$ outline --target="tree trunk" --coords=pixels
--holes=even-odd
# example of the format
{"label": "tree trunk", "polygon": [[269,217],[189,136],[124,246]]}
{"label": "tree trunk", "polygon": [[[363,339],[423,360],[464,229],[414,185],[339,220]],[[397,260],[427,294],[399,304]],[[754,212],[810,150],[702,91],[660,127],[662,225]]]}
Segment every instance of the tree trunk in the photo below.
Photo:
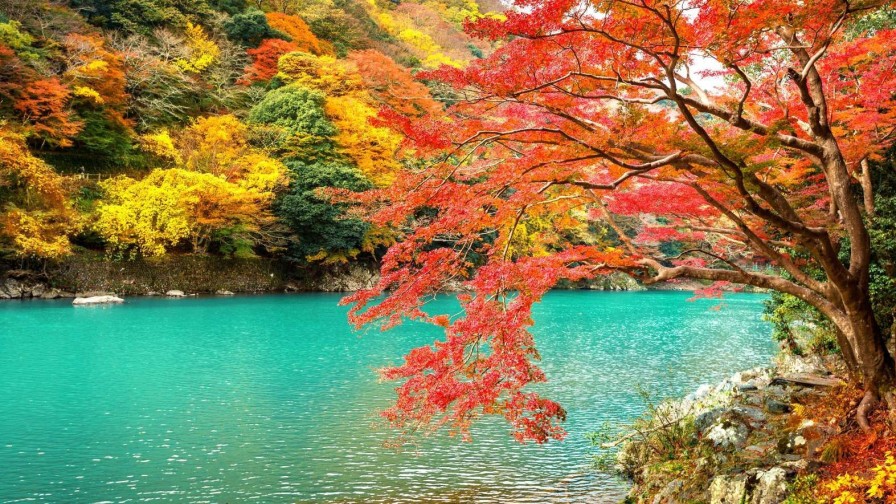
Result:
{"label": "tree trunk", "polygon": [[892,414],[896,409],[896,364],[886,348],[883,335],[875,319],[868,296],[864,295],[853,305],[847,308],[850,328],[855,346],[854,351],[862,376],[862,382],[865,394],[857,410],[857,420],[862,429],[866,431],[870,429],[869,415],[881,400],[884,399]]}
{"label": "tree trunk", "polygon": [[875,211],[874,202],[873,186],[870,169],[870,165],[866,158],[861,161],[861,166],[862,170],[860,179],[863,192],[863,202],[866,214],[869,218],[874,216]]}

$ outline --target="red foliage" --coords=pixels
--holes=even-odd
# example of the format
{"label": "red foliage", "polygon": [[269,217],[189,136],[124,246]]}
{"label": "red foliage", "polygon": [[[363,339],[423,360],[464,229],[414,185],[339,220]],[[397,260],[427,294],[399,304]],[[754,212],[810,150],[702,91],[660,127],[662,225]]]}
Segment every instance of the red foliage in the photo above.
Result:
{"label": "red foliage", "polygon": [[[564,416],[559,406],[525,392],[525,385],[543,380],[530,332],[530,308],[555,282],[619,270],[651,283],[685,277],[717,282],[743,283],[790,292],[829,310],[840,301],[826,303],[827,288],[805,272],[812,268],[825,271],[833,283],[837,274],[852,275],[835,256],[840,239],[862,243],[861,213],[849,186],[860,159],[878,156],[894,142],[896,38],[886,30],[863,39],[845,40],[842,29],[858,16],[834,0],[783,3],[759,0],[731,9],[728,2],[696,2],[685,12],[670,2],[579,2],[575,0],[517,0],[505,20],[487,17],[467,24],[469,32],[505,42],[496,52],[461,69],[444,67],[417,76],[453,87],[457,101],[443,118],[430,114],[415,119],[384,106],[378,121],[406,134],[406,147],[432,159],[430,166],[409,168],[391,187],[365,193],[356,199],[371,222],[403,230],[404,238],[385,255],[382,279],[375,288],[346,298],[354,324],[382,321],[388,326],[410,316],[447,327],[445,340],[409,353],[403,366],[385,371],[386,378],[403,380],[396,405],[385,414],[399,428],[449,424],[464,434],[471,421],[484,413],[506,416],[519,438],[540,441],[563,436],[555,423]],[[613,230],[616,242],[585,247],[574,240],[550,244],[545,256],[528,257],[516,247],[522,225],[552,211],[574,220],[588,214]],[[465,316],[452,321],[426,312],[425,299],[459,279],[474,293],[461,299]],[[760,262],[786,271],[792,280],[758,272],[747,266]],[[686,245],[680,257],[665,255],[663,244],[675,240]],[[858,276],[868,264],[855,247],[852,267]],[[722,285],[715,283],[701,294],[716,297]],[[793,248],[805,252],[806,260],[794,260]],[[719,69],[695,72],[710,61]],[[829,210],[834,197],[841,217]],[[383,78],[368,71],[371,83]]]}
{"label": "red foliage", "polygon": [[252,58],[252,65],[246,68],[242,81],[247,83],[271,80],[278,73],[278,62],[280,57],[288,53],[300,50],[299,46],[293,42],[289,42],[279,39],[266,39],[256,48],[247,50],[247,54]]}

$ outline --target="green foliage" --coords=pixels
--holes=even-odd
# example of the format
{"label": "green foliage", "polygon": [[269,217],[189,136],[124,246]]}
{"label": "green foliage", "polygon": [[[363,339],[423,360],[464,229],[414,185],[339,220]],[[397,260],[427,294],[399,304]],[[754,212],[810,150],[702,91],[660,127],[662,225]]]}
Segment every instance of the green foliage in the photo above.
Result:
{"label": "green foliage", "polygon": [[127,32],[148,34],[156,27],[167,26],[184,27],[188,21],[199,22],[206,20],[211,16],[212,10],[206,0],[70,0],[73,7],[83,10],[89,21],[101,27],[122,30]]}
{"label": "green foliage", "polygon": [[879,9],[874,9],[871,13],[867,14],[854,23],[850,25],[847,31],[847,36],[853,38],[884,29],[890,29],[896,26],[896,8],[886,5]]}
{"label": "green foliage", "polygon": [[246,8],[246,0],[210,0],[209,2],[211,6],[217,10],[233,15],[240,13]]}
{"label": "green foliage", "polygon": [[279,137],[276,143],[278,148],[283,155],[308,161],[324,157],[333,150],[332,136],[336,135],[336,130],[324,112],[325,97],[323,93],[294,85],[289,85],[270,92],[251,110],[248,118],[249,122],[270,127],[274,130],[271,133]]}
{"label": "green foliage", "polygon": [[[870,266],[870,289],[873,308],[877,322],[885,333],[896,323],[896,168],[896,149],[891,149],[886,160],[871,165],[875,201],[875,217],[867,220],[872,248],[872,262]],[[765,317],[773,326],[773,338],[784,343],[795,353],[810,352],[826,353],[837,349],[833,326],[817,309],[789,295],[775,292],[766,303]],[[848,242],[843,242],[840,253],[841,260],[848,261],[850,251]]]}
{"label": "green foliage", "polygon": [[230,39],[247,47],[256,47],[260,44],[262,40],[270,38],[282,38],[281,34],[270,27],[266,17],[262,11],[255,9],[251,9],[245,12],[237,14],[232,17],[224,23],[224,29]]}
{"label": "green foliage", "polygon": [[80,116],[84,124],[83,128],[75,138],[75,147],[79,156],[88,155],[93,166],[112,167],[141,165],[141,157],[138,151],[134,147],[130,131],[126,126],[107,117],[101,110],[90,109],[80,112]]}
{"label": "green foliage", "polygon": [[819,477],[815,474],[808,474],[797,477],[793,482],[789,484],[788,489],[789,494],[782,504],[816,504],[819,502],[815,495],[815,490],[819,484]]}
{"label": "green foliage", "polygon": [[287,194],[281,197],[274,205],[275,213],[294,235],[294,240],[288,251],[288,257],[303,263],[310,256],[336,253],[351,254],[359,249],[369,228],[368,224],[357,219],[345,217],[343,205],[336,205],[321,197],[317,190],[323,187],[335,187],[356,191],[368,189],[370,185],[357,170],[344,164],[332,162],[305,164],[293,161],[287,164],[293,173],[294,179]]}
{"label": "green foliage", "polygon": [[875,216],[869,227],[873,253],[870,287],[872,301],[878,323],[885,331],[896,324],[896,149],[891,149],[885,162],[873,164],[872,169],[875,197]]}
{"label": "green foliage", "polygon": [[765,302],[765,310],[764,319],[772,324],[772,337],[791,352],[797,355],[812,354],[828,354],[838,350],[831,323],[815,308],[794,296],[777,292],[772,292],[770,299]]}

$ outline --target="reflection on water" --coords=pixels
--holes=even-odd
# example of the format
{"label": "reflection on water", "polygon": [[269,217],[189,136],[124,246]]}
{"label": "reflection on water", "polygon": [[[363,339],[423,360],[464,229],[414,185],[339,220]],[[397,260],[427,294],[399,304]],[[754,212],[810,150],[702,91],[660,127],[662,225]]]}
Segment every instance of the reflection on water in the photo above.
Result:
{"label": "reflection on water", "polygon": [[[192,299],[134,299],[122,306],[74,309],[67,301],[0,302],[0,498],[0,502],[550,502],[617,502],[625,493],[625,484],[589,468],[590,449],[585,434],[607,421],[620,422],[636,417],[643,408],[634,390],[638,384],[670,397],[739,369],[766,363],[773,350],[766,325],[759,320],[762,295],[730,295],[719,312],[711,309],[718,301],[687,302],[688,294],[667,292],[630,293],[554,292],[536,310],[536,334],[550,382],[540,389],[568,408],[567,441],[541,446],[515,444],[500,421],[487,421],[476,427],[472,445],[437,435],[399,453],[381,447],[388,433],[376,427],[376,412],[388,405],[394,384],[378,383],[373,369],[396,362],[407,349],[433,340],[440,332],[430,327],[408,324],[388,333],[352,333],[345,321],[345,309],[335,306],[340,296],[324,294]],[[438,301],[451,311],[453,300]]]}

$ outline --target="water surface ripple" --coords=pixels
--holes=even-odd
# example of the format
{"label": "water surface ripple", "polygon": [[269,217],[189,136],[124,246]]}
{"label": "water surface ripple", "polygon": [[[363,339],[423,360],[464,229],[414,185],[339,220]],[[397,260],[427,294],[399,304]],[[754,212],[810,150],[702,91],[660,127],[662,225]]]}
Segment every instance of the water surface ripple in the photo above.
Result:
{"label": "water surface ripple", "polygon": [[[686,301],[690,294],[670,292],[625,293],[553,292],[536,308],[536,334],[550,381],[540,389],[562,403],[569,412],[567,441],[544,446],[516,445],[501,422],[490,421],[476,427],[472,445],[439,435],[398,453],[381,447],[388,433],[376,427],[376,412],[388,405],[394,384],[379,383],[373,369],[396,362],[406,350],[436,338],[437,329],[409,324],[388,333],[350,331],[338,295],[321,294],[193,299],[132,299],[122,306],[75,308],[67,301],[2,302],[0,311],[0,502],[617,502],[625,493],[625,484],[589,468],[590,447],[584,435],[604,423],[630,420],[643,409],[634,390],[637,384],[666,396],[677,395],[737,370],[767,363],[774,349],[760,316],[762,295],[735,294],[723,300]],[[440,299],[448,311],[454,302]]]}

